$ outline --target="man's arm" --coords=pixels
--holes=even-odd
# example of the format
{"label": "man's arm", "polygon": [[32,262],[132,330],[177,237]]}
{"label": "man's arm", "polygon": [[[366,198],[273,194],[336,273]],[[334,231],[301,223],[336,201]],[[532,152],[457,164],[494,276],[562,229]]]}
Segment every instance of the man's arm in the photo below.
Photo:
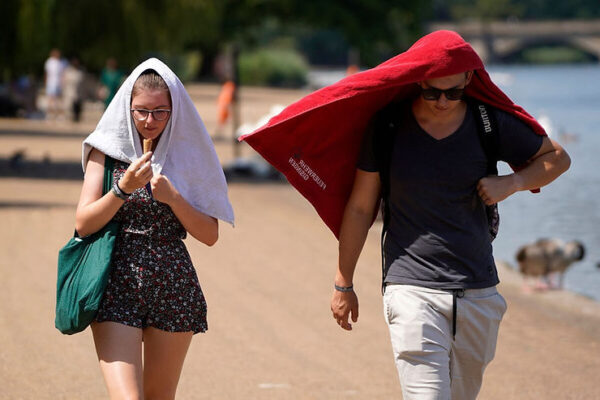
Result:
{"label": "man's arm", "polygon": [[[373,213],[380,195],[380,181],[378,172],[368,172],[358,169],[356,175],[352,192],[345,209],[340,231],[339,242],[339,258],[335,281],[336,286],[348,287],[352,285],[354,272],[357,262],[373,219]],[[351,330],[352,326],[347,319],[351,313],[353,323],[358,321],[358,300],[354,291],[342,292],[334,289],[331,304],[331,309],[334,318],[343,329]]]}
{"label": "man's arm", "polygon": [[569,168],[571,161],[569,156],[565,150],[556,142],[547,137],[544,137],[540,148],[536,154],[528,161],[526,167],[517,172],[508,175],[500,176],[489,176],[481,179],[478,184],[478,192],[485,204],[489,205],[500,202],[518,191],[530,190],[543,187],[554,180]]}

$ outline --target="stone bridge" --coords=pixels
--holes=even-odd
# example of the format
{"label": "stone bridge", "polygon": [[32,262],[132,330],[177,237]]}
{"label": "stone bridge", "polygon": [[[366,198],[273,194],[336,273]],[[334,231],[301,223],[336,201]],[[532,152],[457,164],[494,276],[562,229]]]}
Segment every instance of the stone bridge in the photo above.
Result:
{"label": "stone bridge", "polygon": [[563,45],[581,50],[596,60],[600,62],[600,20],[559,20],[555,21],[509,21],[503,22],[495,21],[487,23],[483,22],[443,23],[429,23],[429,31],[444,29],[452,30],[458,33],[473,46],[484,62],[496,62],[501,61],[526,48],[553,45]]}

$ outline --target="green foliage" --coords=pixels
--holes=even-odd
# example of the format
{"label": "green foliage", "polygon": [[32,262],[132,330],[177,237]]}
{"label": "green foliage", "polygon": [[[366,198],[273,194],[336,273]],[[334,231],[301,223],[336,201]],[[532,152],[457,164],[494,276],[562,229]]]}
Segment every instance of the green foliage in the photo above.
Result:
{"label": "green foliage", "polygon": [[182,82],[190,81],[196,78],[202,64],[202,54],[198,51],[189,51],[184,53],[175,55],[171,55],[164,57],[158,57],[161,59],[172,69]]}
{"label": "green foliage", "polygon": [[260,49],[240,54],[239,61],[239,68],[240,80],[242,84],[253,85],[264,85],[280,87],[300,87],[306,84],[308,69],[308,65],[304,58],[297,52],[291,49],[279,48],[262,48]]}
{"label": "green foliage", "polygon": [[15,18],[10,18],[17,14],[18,7],[17,0],[3,0],[0,4],[0,15],[5,16],[9,16],[9,18],[4,18],[0,26],[0,81],[9,79],[10,72],[14,67],[14,61],[5,56],[11,55],[16,53],[17,47],[16,38],[17,22]]}
{"label": "green foliage", "polygon": [[297,43],[297,47],[307,58],[310,64],[319,65],[331,65],[346,66],[349,61],[349,52],[351,48],[348,42],[340,31],[332,29],[311,29],[307,27],[298,27],[294,33]]}
{"label": "green foliage", "polygon": [[[151,2],[133,0],[1,0],[3,20],[8,21],[1,28],[4,57],[0,58],[0,66],[9,77],[28,72],[34,72],[41,76],[44,62],[52,48],[59,48],[66,57],[77,55],[89,70],[99,73],[108,57],[116,57],[122,69],[127,70],[149,56],[159,54],[164,59],[171,59],[182,62],[179,58],[189,58],[183,63],[198,68],[199,57],[197,52],[218,46],[223,40],[219,32],[219,22],[222,17],[218,2],[207,0],[155,0]],[[192,53],[196,53],[194,61],[188,60]],[[195,78],[197,71],[187,75]],[[7,45],[14,42],[12,48]],[[12,37],[11,41],[3,40]]]}
{"label": "green foliage", "polygon": [[[201,68],[202,74],[209,74],[213,59],[227,45],[234,43],[242,50],[253,49],[260,45],[270,45],[283,35],[298,49],[311,49],[310,59],[328,60],[328,53],[335,53],[336,62],[343,62],[348,49],[356,50],[362,66],[372,66],[404,50],[423,34],[422,25],[424,21],[457,18],[474,18],[482,20],[511,17],[534,18],[600,18],[597,0],[327,0],[111,0],[1,0],[0,49],[0,79],[7,80],[25,73],[43,74],[43,64],[52,48],[60,48],[65,56],[78,55],[89,71],[99,72],[108,57],[115,57],[123,70],[128,70],[150,55],[159,55],[164,59],[187,65],[185,74],[190,77],[197,75],[188,68]],[[182,56],[196,61],[180,61]]]}
{"label": "green foliage", "polygon": [[289,30],[328,30],[337,33],[338,43],[359,50],[362,64],[374,65],[391,55],[403,50],[422,33],[420,27],[430,0],[419,1],[397,0],[332,0],[325,2],[317,0],[154,0],[150,2],[140,0],[1,0],[0,7],[3,22],[0,26],[2,56],[0,60],[0,71],[4,77],[12,78],[23,73],[34,72],[40,77],[43,72],[43,63],[52,47],[60,48],[65,56],[77,55],[89,71],[99,72],[108,57],[115,57],[123,70],[128,70],[150,55],[159,54],[166,60],[189,52],[200,52],[202,56],[202,72],[208,74],[214,58],[227,44],[234,43],[242,50],[255,48],[257,43],[268,38],[255,35],[267,21],[272,21],[271,39],[282,34],[289,36]]}
{"label": "green foliage", "polygon": [[422,33],[422,24],[429,12],[431,0],[412,1],[406,0],[330,0],[325,2],[320,0],[305,0],[303,1],[289,1],[288,19],[297,24],[305,24],[314,28],[323,29],[335,29],[342,33],[349,45],[359,51],[361,64],[368,66],[374,66],[389,57],[407,49]]}

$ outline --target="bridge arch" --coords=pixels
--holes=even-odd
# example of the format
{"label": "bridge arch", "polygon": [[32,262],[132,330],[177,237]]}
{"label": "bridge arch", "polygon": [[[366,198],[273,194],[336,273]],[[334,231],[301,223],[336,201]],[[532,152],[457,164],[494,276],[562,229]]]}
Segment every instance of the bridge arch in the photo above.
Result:
{"label": "bridge arch", "polygon": [[452,30],[458,33],[471,44],[485,62],[493,62],[505,59],[511,55],[528,48],[545,45],[550,46],[564,46],[579,50],[588,55],[591,60],[600,61],[600,20],[565,20],[561,21],[494,21],[490,22],[472,21],[453,23],[430,23],[429,31],[444,29]]}
{"label": "bridge arch", "polygon": [[529,49],[541,48],[542,47],[570,48],[581,52],[588,61],[596,62],[600,62],[600,41],[596,44],[593,39],[568,36],[549,36],[547,37],[537,37],[517,39],[499,39],[494,42],[495,61],[501,62],[510,61],[520,54]]}

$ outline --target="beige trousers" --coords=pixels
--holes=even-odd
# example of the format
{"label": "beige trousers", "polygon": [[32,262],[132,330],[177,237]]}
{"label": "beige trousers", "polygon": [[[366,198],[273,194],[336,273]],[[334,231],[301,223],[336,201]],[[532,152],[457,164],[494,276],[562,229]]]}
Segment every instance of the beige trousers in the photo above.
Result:
{"label": "beige trousers", "polygon": [[494,358],[499,325],[506,308],[506,302],[494,287],[482,289],[466,289],[462,298],[456,298],[456,334],[453,339],[453,291],[432,289],[408,285],[394,285],[386,285],[384,297],[384,313],[389,329],[396,364],[399,375],[404,400],[475,400],[480,389],[485,367]]}

